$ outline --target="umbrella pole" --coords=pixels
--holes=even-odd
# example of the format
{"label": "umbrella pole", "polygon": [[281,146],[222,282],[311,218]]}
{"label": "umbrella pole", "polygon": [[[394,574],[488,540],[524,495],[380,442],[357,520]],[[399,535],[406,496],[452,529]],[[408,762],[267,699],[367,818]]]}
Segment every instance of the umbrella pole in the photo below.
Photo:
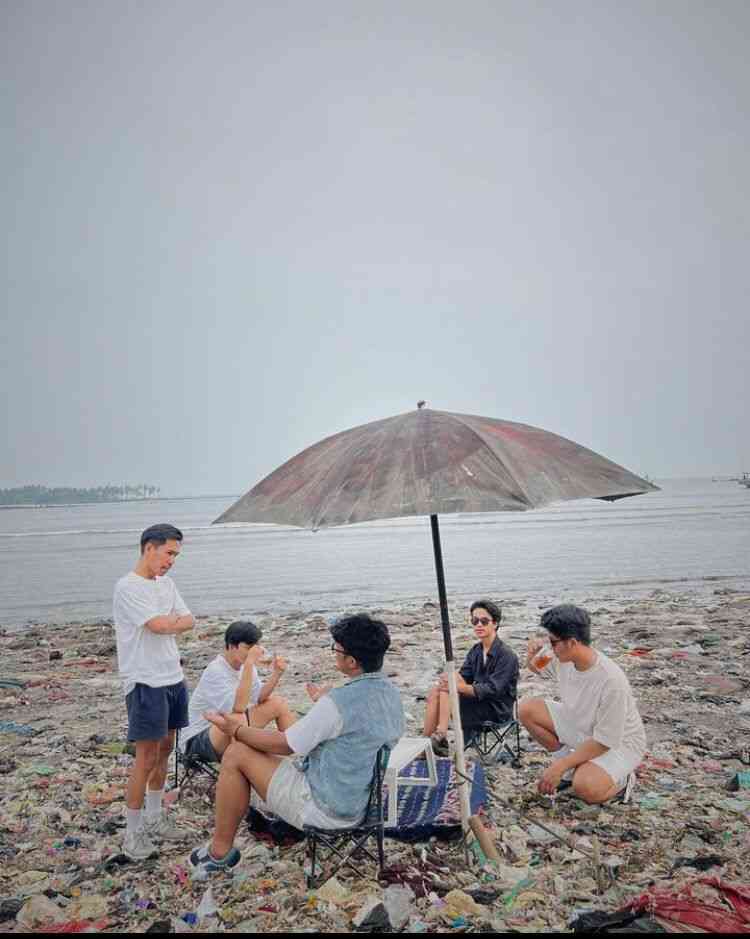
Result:
{"label": "umbrella pole", "polygon": [[469,830],[470,804],[465,761],[463,732],[460,719],[460,713],[453,653],[451,630],[448,609],[438,519],[436,514],[430,516],[441,614],[449,690],[449,696],[453,723],[455,746],[455,762],[457,775],[462,827],[465,834]]}

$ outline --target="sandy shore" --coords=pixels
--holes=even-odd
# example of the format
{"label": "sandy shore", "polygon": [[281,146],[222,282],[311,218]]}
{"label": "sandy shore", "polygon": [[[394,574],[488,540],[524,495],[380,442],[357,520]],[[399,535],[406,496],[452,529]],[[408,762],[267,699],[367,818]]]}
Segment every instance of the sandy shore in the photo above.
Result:
{"label": "sandy shore", "polygon": [[[628,673],[644,718],[649,746],[632,804],[592,808],[562,794],[554,801],[536,795],[535,780],[548,758],[526,740],[521,769],[501,766],[488,769],[490,795],[486,820],[504,857],[501,867],[467,867],[462,846],[443,842],[412,846],[387,840],[387,864],[408,864],[434,882],[433,895],[414,899],[410,924],[411,931],[462,930],[564,931],[577,910],[616,910],[654,881],[672,884],[700,875],[689,861],[714,856],[723,879],[746,881],[750,839],[750,791],[726,788],[735,774],[750,769],[741,759],[750,746],[750,594],[710,586],[696,592],[657,591],[638,599],[624,594],[582,602],[592,613],[596,646],[611,655]],[[124,787],[131,758],[124,750],[126,724],[110,622],[34,628],[0,638],[0,930],[14,932],[32,926],[34,910],[63,922],[88,920],[100,931],[198,931],[179,917],[197,912],[207,884],[191,882],[185,870],[187,850],[206,840],[213,826],[209,790],[193,784],[171,808],[190,833],[184,845],[142,864],[120,863],[117,859],[124,829]],[[203,927],[240,931],[348,931],[367,898],[384,893],[377,881],[338,877],[345,890],[328,901],[304,889],[302,846],[269,849],[243,828],[237,844],[243,850],[242,874],[211,884],[220,919],[207,920]],[[372,610],[390,625],[393,642],[386,669],[402,691],[410,735],[420,733],[425,694],[442,666],[442,641],[437,608],[427,601]],[[269,614],[254,617],[265,630],[264,646],[288,657],[290,665],[279,690],[301,715],[310,707],[303,683],[334,679],[327,619],[317,614]],[[233,617],[202,617],[192,635],[180,641],[190,687],[220,648],[223,630]],[[500,636],[524,659],[525,642],[547,601],[506,602]],[[439,899],[454,887],[470,892],[481,886],[480,904],[455,926],[456,910]],[[473,641],[464,606],[451,609],[458,663]],[[544,683],[522,668],[520,695],[538,693]],[[566,843],[533,826],[533,818],[574,841]],[[597,874],[589,859],[593,841],[603,859]]]}

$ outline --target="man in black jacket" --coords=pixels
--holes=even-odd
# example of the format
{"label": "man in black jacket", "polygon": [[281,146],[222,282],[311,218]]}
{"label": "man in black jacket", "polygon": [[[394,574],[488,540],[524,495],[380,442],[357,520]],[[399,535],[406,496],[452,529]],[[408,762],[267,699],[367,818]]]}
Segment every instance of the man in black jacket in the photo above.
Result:
{"label": "man in black jacket", "polygon": [[[470,612],[472,624],[478,641],[469,651],[457,677],[461,722],[465,735],[485,721],[507,723],[513,717],[513,707],[516,699],[519,664],[516,654],[497,637],[497,630],[501,620],[501,608],[490,600],[477,600],[471,605]],[[423,734],[431,737],[434,751],[439,755],[448,755],[447,733],[450,711],[447,675],[443,674],[428,696]]]}

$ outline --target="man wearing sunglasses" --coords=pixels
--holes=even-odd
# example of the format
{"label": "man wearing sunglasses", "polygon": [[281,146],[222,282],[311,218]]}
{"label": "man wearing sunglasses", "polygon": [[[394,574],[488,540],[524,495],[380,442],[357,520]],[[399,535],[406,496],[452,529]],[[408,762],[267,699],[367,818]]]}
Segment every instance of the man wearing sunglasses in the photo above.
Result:
{"label": "man wearing sunglasses", "polygon": [[534,661],[545,642],[537,637],[528,641],[528,663],[530,670],[544,678],[557,678],[560,703],[548,698],[526,698],[519,703],[519,719],[534,739],[554,755],[553,761],[538,781],[538,791],[549,796],[567,784],[580,799],[591,804],[599,804],[621,795],[624,802],[629,801],[635,781],[635,770],[643,757],[646,747],[645,731],[627,678],[621,668],[605,655],[591,647],[591,626],[589,614],[579,607],[566,604],[544,611],[540,625],[547,631],[554,656],[542,669]]}
{"label": "man wearing sunglasses", "polygon": [[340,618],[331,628],[335,667],[350,681],[319,696],[309,713],[284,731],[248,727],[243,716],[221,712],[206,712],[205,718],[233,741],[223,755],[216,793],[216,825],[213,839],[207,846],[195,849],[188,860],[193,869],[209,874],[229,870],[240,861],[240,852],[232,845],[239,826],[247,812],[252,789],[264,802],[266,808],[297,829],[310,825],[326,829],[349,828],[360,821],[366,809],[376,755],[384,743],[393,749],[404,730],[404,714],[399,691],[383,674],[383,660],[391,640],[386,626],[365,613]]}
{"label": "man wearing sunglasses", "polygon": [[[477,642],[469,651],[456,677],[462,728],[466,734],[486,721],[504,724],[511,720],[516,697],[519,668],[518,657],[496,636],[502,615],[500,607],[489,600],[477,600],[471,605],[470,614]],[[442,757],[449,754],[447,735],[450,712],[447,675],[443,674],[428,695],[423,733],[431,738],[434,752]]]}

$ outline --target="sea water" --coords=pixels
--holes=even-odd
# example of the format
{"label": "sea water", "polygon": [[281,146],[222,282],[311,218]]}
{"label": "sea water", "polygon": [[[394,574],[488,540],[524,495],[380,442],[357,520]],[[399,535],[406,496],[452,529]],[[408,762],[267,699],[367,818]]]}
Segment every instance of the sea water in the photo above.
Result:
{"label": "sea water", "polygon": [[[317,610],[328,613],[437,598],[429,518],[414,518],[380,521],[313,532],[278,526],[214,526],[210,524],[235,500],[232,496],[185,500],[167,500],[0,511],[0,626],[21,627],[32,622],[65,622],[110,617],[113,584],[137,562],[140,531],[154,523],[169,522],[184,530],[183,550],[170,575],[195,614],[251,615],[263,611]],[[728,480],[656,480],[662,491],[612,502],[576,500],[529,512],[444,515],[439,518],[447,588],[451,600],[486,597],[579,601],[596,596],[670,590],[731,588],[750,592],[750,490]]]}

